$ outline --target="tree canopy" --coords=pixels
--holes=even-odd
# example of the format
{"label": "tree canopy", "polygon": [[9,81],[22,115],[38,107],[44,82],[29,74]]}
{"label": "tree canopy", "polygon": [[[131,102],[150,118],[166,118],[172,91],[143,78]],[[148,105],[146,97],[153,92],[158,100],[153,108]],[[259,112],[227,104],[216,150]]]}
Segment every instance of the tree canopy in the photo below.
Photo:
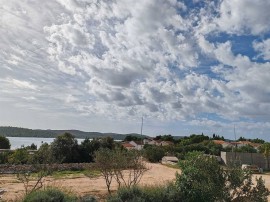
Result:
{"label": "tree canopy", "polygon": [[0,137],[0,149],[10,149],[10,145],[11,147],[9,139],[7,137],[1,136]]}

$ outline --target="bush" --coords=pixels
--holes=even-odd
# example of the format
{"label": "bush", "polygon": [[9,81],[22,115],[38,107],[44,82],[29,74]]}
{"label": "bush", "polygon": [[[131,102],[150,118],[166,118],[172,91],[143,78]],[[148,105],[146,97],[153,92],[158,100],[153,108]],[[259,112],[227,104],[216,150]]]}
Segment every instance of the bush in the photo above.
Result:
{"label": "bush", "polygon": [[144,157],[149,161],[155,163],[155,162],[159,162],[162,158],[163,157],[165,156],[165,152],[164,148],[158,146],[152,145],[147,145],[149,146],[145,147],[144,152]]}
{"label": "bush", "polygon": [[140,187],[134,186],[130,188],[120,188],[114,196],[111,197],[106,201],[111,202],[180,202],[182,201],[180,193],[177,191],[175,185],[171,183],[164,186],[152,186]]}
{"label": "bush", "polygon": [[68,194],[65,193],[55,188],[46,188],[48,189],[36,191],[29,194],[24,197],[23,202],[76,202],[77,200],[77,198]]}
{"label": "bush", "polygon": [[11,164],[25,164],[29,162],[30,158],[28,151],[24,148],[19,148],[21,149],[16,149],[10,156],[9,154],[8,161]]}
{"label": "bush", "polygon": [[0,154],[0,164],[4,164],[8,163],[8,158],[10,154],[11,156],[11,152],[3,152],[1,153]]}
{"label": "bush", "polygon": [[183,201],[190,202],[195,202],[199,201],[204,202],[227,201],[248,201],[260,201],[262,202],[267,201],[267,197],[269,194],[269,190],[265,186],[264,182],[262,178],[256,179],[256,183],[252,183],[252,177],[251,173],[244,171],[238,167],[234,167],[223,170],[218,163],[216,159],[206,155],[201,154],[198,152],[193,152],[188,155],[184,161],[180,162],[180,166],[182,170],[182,174],[176,176],[176,184],[177,190],[182,194]]}
{"label": "bush", "polygon": [[225,181],[226,181],[223,170],[215,159],[202,154],[199,152],[193,152],[188,155],[184,161],[180,162],[180,166],[182,170],[182,174],[177,176],[176,185],[186,199],[185,201],[202,201],[208,202],[220,200],[224,198],[225,186]]}
{"label": "bush", "polygon": [[96,198],[92,196],[86,195],[88,196],[85,196],[79,199],[81,200],[78,201],[83,202],[97,202]]}

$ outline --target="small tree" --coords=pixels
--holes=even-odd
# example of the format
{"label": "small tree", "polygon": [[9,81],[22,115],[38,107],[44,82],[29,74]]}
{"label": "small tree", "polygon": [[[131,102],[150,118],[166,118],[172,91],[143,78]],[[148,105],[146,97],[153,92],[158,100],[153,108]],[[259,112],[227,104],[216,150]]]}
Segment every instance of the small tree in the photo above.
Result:
{"label": "small tree", "polygon": [[114,173],[113,170],[113,166],[112,161],[113,157],[112,152],[110,149],[106,148],[102,148],[96,152],[95,153],[95,160],[97,168],[99,169],[102,174],[103,178],[104,177],[109,194],[111,194],[110,186],[111,186],[112,181]]}
{"label": "small tree", "polygon": [[263,154],[266,160],[267,164],[267,169],[269,169],[269,164],[270,150],[270,143],[266,143],[262,144],[259,148],[259,152]]}
{"label": "small tree", "polygon": [[119,187],[123,186],[127,188],[129,188],[132,186],[137,185],[140,181],[143,175],[147,170],[146,166],[142,159],[140,151],[134,150],[129,151],[125,150],[118,150],[120,149],[113,151],[113,158],[114,166],[113,164],[114,178],[115,178],[117,182]]}
{"label": "small tree", "polygon": [[101,172],[105,180],[108,192],[111,194],[110,186],[113,179],[114,178],[118,184],[119,187],[125,187],[129,188],[134,185],[138,184],[141,178],[147,169],[142,159],[139,151],[128,151],[119,149],[111,150],[107,148],[102,148],[95,153],[96,157],[95,160],[97,166]]}
{"label": "small tree", "polygon": [[24,170],[20,171],[17,175],[17,179],[22,183],[23,183],[25,191],[25,194],[29,194],[42,188],[44,183],[44,177],[48,176],[51,173],[50,168],[49,166],[45,165],[35,165],[33,169],[37,171],[36,173],[28,172],[27,172]]}
{"label": "small tree", "polygon": [[10,149],[10,145],[11,147],[9,139],[3,136],[0,136],[0,149]]}

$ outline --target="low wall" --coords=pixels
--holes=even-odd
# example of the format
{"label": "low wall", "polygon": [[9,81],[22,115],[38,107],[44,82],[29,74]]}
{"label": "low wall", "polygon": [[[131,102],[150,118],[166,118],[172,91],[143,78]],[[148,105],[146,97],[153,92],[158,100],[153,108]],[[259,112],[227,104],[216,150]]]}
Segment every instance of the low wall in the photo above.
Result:
{"label": "low wall", "polygon": [[[249,153],[231,152],[221,152],[221,158],[223,162],[227,165],[232,165],[233,163],[246,164],[251,164],[259,166],[261,168],[267,169],[267,162],[265,158],[262,154],[258,153]],[[270,157],[269,160],[270,162]]]}
{"label": "low wall", "polygon": [[96,168],[95,165],[95,163],[67,163],[65,164],[54,164],[46,165],[42,164],[38,165],[12,165],[6,164],[0,165],[0,174],[11,174],[23,172],[35,172],[39,170],[43,167],[43,168],[45,167],[52,171],[74,170],[79,170],[92,169]]}

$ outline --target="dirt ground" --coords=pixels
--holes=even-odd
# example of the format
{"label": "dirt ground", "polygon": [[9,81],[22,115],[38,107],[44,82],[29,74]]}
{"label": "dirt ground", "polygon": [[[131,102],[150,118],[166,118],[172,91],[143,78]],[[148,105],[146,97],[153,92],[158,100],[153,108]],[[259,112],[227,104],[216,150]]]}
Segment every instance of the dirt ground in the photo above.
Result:
{"label": "dirt ground", "polygon": [[[75,193],[79,196],[88,195],[86,194],[93,195],[100,199],[104,198],[107,194],[107,190],[105,182],[103,178],[99,177],[91,179],[82,174],[76,177],[61,179],[55,179],[51,177],[46,178],[45,182],[45,186],[55,186],[60,188],[69,192]],[[158,164],[147,163],[147,166],[149,169],[144,175],[140,182],[140,185],[161,185],[174,180],[176,172],[180,173],[181,171],[177,169]],[[17,180],[15,175],[0,175],[0,188],[7,191],[1,196],[4,201],[17,201],[23,197],[24,193],[24,188],[22,183]],[[266,174],[258,175],[258,174],[253,176],[253,178],[257,177],[262,176],[265,181],[266,187],[270,190],[270,174]],[[117,184],[114,180],[111,187],[113,191],[117,190]],[[267,200],[270,201],[270,196]]]}
{"label": "dirt ground", "polygon": [[[99,177],[91,179],[86,177],[82,174],[82,175],[75,177],[77,178],[65,179],[54,179],[50,177],[45,179],[45,186],[55,186],[70,192],[75,193],[81,196],[89,194],[96,196],[99,198],[107,194],[107,190],[106,186],[105,181],[102,177]],[[180,170],[159,164],[146,163],[149,169],[144,175],[141,180],[139,184],[142,185],[160,185],[170,181],[174,180],[176,172],[180,172]],[[2,196],[3,201],[14,201],[18,200],[23,197],[24,193],[24,188],[22,183],[17,180],[15,175],[2,175],[0,179],[0,189],[7,190]],[[112,191],[117,189],[117,184],[114,180],[111,187]]]}

